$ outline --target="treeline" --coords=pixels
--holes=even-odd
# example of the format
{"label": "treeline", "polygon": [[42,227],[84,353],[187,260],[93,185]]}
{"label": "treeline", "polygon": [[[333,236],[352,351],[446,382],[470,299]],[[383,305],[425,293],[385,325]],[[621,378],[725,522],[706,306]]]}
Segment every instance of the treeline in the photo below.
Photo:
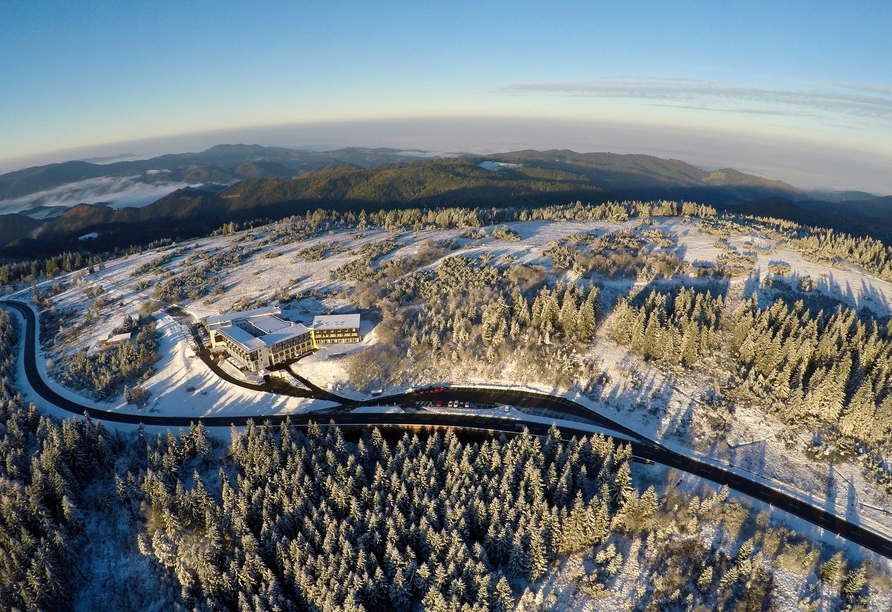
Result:
{"label": "treeline", "polygon": [[733,313],[724,313],[724,300],[703,289],[684,287],[678,290],[662,291],[654,289],[631,301],[621,300],[614,309],[613,338],[646,359],[691,367],[718,351],[731,355],[733,378],[723,392],[738,400],[752,402],[771,410],[793,425],[807,425],[814,435],[813,450],[818,454],[831,450],[849,456],[860,454],[866,468],[887,490],[892,491],[892,467],[885,458],[892,447],[892,331],[871,316],[860,317],[853,309],[839,306],[832,312],[811,308],[787,295],[766,307],[760,306],[756,295],[744,301]]}
{"label": "treeline", "polygon": [[517,212],[516,220],[586,221],[605,220],[620,223],[634,216],[646,217],[655,216],[683,216],[716,217],[716,208],[707,205],[690,202],[679,202],[662,200],[653,202],[630,201],[616,202],[595,205],[585,204],[579,201],[566,205],[522,209]]}
{"label": "treeline", "polygon": [[0,265],[0,285],[33,280],[43,277],[51,280],[60,273],[66,273],[85,268],[98,267],[103,259],[101,256],[82,252],[67,252],[50,258],[8,263]]}
{"label": "treeline", "polygon": [[779,300],[767,308],[760,308],[754,299],[744,302],[735,314],[731,338],[731,347],[739,365],[739,387],[769,399],[771,407],[789,421],[806,421],[864,442],[875,448],[888,449],[892,443],[892,341],[888,328],[879,326],[875,319],[861,320],[853,309],[838,307],[833,313],[815,312],[805,307],[801,300],[791,304]]}
{"label": "treeline", "polygon": [[[378,227],[388,230],[477,227],[516,221],[540,220],[575,221],[608,220],[615,222],[622,222],[633,216],[648,217],[652,215],[715,217],[715,208],[697,203],[664,201],[652,202],[629,201],[600,204],[585,204],[578,201],[567,205],[486,207],[472,208],[382,208],[374,211],[356,210],[317,209],[302,215],[293,215],[275,223],[267,217],[241,223],[228,222],[210,235],[230,235],[242,228],[250,228],[270,224],[297,228],[287,233],[295,240],[304,240],[319,231],[348,228],[364,229]],[[18,282],[28,282],[43,278],[52,278],[60,273],[100,266],[102,261],[122,256],[137,254],[146,249],[172,244],[171,238],[152,239],[147,245],[134,244],[128,247],[97,254],[86,252],[67,252],[47,258],[9,263],[0,266],[0,285]]]}
{"label": "treeline", "polygon": [[788,220],[769,217],[755,217],[750,220],[765,228],[773,229],[789,239],[789,245],[799,251],[809,259],[823,263],[831,263],[835,260],[843,261],[860,267],[879,278],[892,283],[892,248],[880,240],[869,235],[858,236],[824,227],[806,226]]}
{"label": "treeline", "polygon": [[892,247],[887,246],[881,241],[871,237],[858,238],[828,229],[811,228],[808,234],[797,239],[794,243],[797,249],[809,256],[820,261],[830,261],[837,258],[863,268],[883,280],[892,282]]}
{"label": "treeline", "polygon": [[614,309],[613,336],[616,342],[628,346],[635,352],[650,360],[687,366],[693,366],[703,357],[711,353],[717,343],[717,338],[724,301],[720,296],[713,296],[709,290],[705,291],[683,285],[680,289],[667,291],[651,290],[642,298],[631,301],[621,300]]}
{"label": "treeline", "polygon": [[102,400],[111,398],[120,393],[124,386],[141,382],[154,374],[153,364],[159,359],[158,352],[159,341],[154,317],[140,315],[136,320],[128,315],[122,326],[114,330],[114,333],[131,333],[131,339],[116,346],[90,353],[85,350],[79,351],[72,356],[61,361],[51,372],[66,386],[73,389],[89,391],[95,399]]}
{"label": "treeline", "polygon": [[0,286],[20,282],[32,282],[41,278],[52,279],[62,273],[66,273],[82,269],[87,269],[89,273],[102,268],[103,262],[111,259],[140,253],[145,249],[153,249],[171,244],[172,240],[168,239],[152,240],[147,245],[133,245],[129,247],[106,252],[93,253],[88,251],[64,252],[47,258],[9,262],[0,266]]}
{"label": "treeline", "polygon": [[619,223],[642,214],[647,215],[675,216],[684,215],[714,217],[716,213],[715,208],[688,202],[679,203],[670,201],[650,202],[628,201],[599,204],[586,204],[579,201],[570,204],[534,207],[464,208],[381,210],[368,214],[368,220],[373,224],[388,230],[409,228],[413,229],[478,227],[517,221],[609,221]]}
{"label": "treeline", "polygon": [[8,311],[0,309],[0,501],[0,608],[7,610],[70,610],[82,576],[77,574],[78,554],[88,543],[84,536],[84,516],[81,503],[83,489],[94,478],[109,477],[115,454],[120,448],[120,440],[106,432],[102,426],[87,420],[68,420],[60,422],[40,415],[34,407],[26,408],[11,383],[15,375],[14,343],[15,333]]}

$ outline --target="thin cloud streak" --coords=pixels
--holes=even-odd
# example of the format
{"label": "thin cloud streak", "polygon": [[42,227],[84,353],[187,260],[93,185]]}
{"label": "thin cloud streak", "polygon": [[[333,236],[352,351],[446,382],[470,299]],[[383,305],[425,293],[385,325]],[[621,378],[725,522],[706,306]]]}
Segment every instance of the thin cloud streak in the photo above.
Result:
{"label": "thin cloud streak", "polygon": [[[680,102],[691,106],[737,113],[746,112],[762,114],[789,115],[803,112],[804,116],[833,114],[892,122],[892,89],[863,85],[837,84],[835,89],[786,89],[746,86],[710,81],[687,79],[658,79],[634,77],[615,77],[583,82],[551,83],[524,83],[508,85],[494,89],[496,93],[512,95],[544,94],[611,99],[634,99],[646,101]],[[731,106],[714,108],[717,103]]]}
{"label": "thin cloud streak", "polygon": [[676,108],[717,112],[728,112],[741,114],[764,115],[774,115],[804,117],[821,117],[818,115],[802,111],[795,111],[791,110],[787,111],[775,110],[733,108],[725,108],[674,104],[656,103],[652,103],[648,106],[671,108]]}
{"label": "thin cloud streak", "polygon": [[825,83],[826,85],[838,88],[875,93],[892,96],[892,86],[882,86],[835,81],[830,81]]}

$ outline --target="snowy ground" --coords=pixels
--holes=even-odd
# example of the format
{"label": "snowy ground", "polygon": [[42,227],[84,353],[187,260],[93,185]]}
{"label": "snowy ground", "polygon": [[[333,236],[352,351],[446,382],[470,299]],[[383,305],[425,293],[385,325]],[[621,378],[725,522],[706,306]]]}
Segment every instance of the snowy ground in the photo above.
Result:
{"label": "snowy ground", "polygon": [[347,370],[350,356],[374,345],[377,341],[373,327],[369,322],[363,320],[360,330],[362,341],[358,343],[326,345],[311,355],[303,358],[290,366],[292,372],[309,380],[323,388],[328,389],[344,397],[352,399],[368,399],[368,395],[357,391],[349,382],[349,376]]}
{"label": "snowy ground", "polygon": [[[156,365],[157,373],[142,386],[150,392],[149,404],[143,408],[127,404],[122,396],[110,402],[97,402],[64,387],[47,374],[45,360],[38,360],[38,366],[44,378],[52,389],[61,395],[85,405],[112,412],[166,416],[178,416],[199,417],[236,415],[243,416],[302,413],[329,407],[334,403],[304,398],[289,397],[254,391],[233,385],[217,377],[204,362],[197,358],[181,326],[171,316],[160,316],[157,327],[161,333],[160,350],[161,359]],[[18,378],[19,386],[25,386],[23,363],[20,359]],[[25,398],[31,400],[37,396],[32,390]],[[67,412],[59,416],[70,416]]]}
{"label": "snowy ground", "polygon": [[[233,246],[260,248],[241,265],[220,275],[225,293],[179,304],[197,318],[251,305],[277,304],[276,291],[315,296],[282,305],[284,317],[309,324],[314,314],[351,309],[338,294],[346,284],[331,279],[331,271],[357,258],[359,247],[390,238],[406,245],[381,259],[414,254],[426,240],[456,239],[461,248],[444,256],[490,254],[495,262],[505,258],[551,267],[543,252],[551,243],[581,232],[602,233],[642,226],[638,219],[624,223],[596,222],[577,223],[533,221],[508,224],[523,240],[517,241],[460,238],[462,230],[397,233],[380,230],[351,231],[322,235],[296,243],[276,244],[274,226],[192,241],[113,261],[91,275],[79,272],[40,284],[42,290],[57,282],[66,282],[66,290],[53,298],[56,308],[84,312],[91,301],[84,293],[91,287],[102,286],[104,299],[114,302],[89,324],[75,344],[57,349],[69,352],[94,346],[128,315],[135,316],[151,296],[153,286],[137,289],[137,282],[160,280],[156,274],[130,277],[136,268],[175,248],[186,250],[163,267],[171,273],[180,272],[183,260],[198,249],[213,253]],[[696,423],[708,408],[698,400],[714,381],[700,373],[665,373],[643,363],[609,339],[609,318],[593,350],[611,379],[597,402],[542,383],[527,386],[543,392],[565,394],[671,447],[693,452],[748,472],[874,528],[892,533],[892,505],[888,496],[862,477],[858,464],[823,465],[806,457],[799,442],[792,449],[780,438],[787,430],[782,422],[756,408],[738,406],[732,418],[730,433],[723,439],[698,438]],[[145,385],[152,395],[145,413],[196,416],[239,414],[300,413],[330,404],[263,394],[235,387],[216,378],[194,354],[182,329],[171,317],[161,316],[158,322],[162,337],[157,373]],[[808,261],[778,238],[753,232],[725,237],[732,248],[756,256],[755,271],[732,278],[728,294],[744,297],[760,286],[772,261],[790,265],[790,283],[807,276],[815,281],[819,291],[854,307],[866,307],[880,315],[892,314],[892,284],[877,279],[852,266],[830,267]],[[294,372],[353,399],[366,397],[351,385],[347,372],[351,351],[374,350],[375,336],[371,331],[359,346],[333,346],[292,366]],[[654,218],[647,228],[660,229],[678,238],[673,253],[690,263],[714,261],[723,250],[716,242],[721,238],[679,218]],[[338,243],[347,250],[318,261],[307,261],[296,253],[320,243]],[[622,296],[646,286],[644,281],[603,281],[605,295]],[[508,368],[503,380],[480,379],[470,370],[456,380],[431,382],[512,385]],[[111,403],[94,403],[97,407],[115,411],[140,412],[119,398]],[[55,384],[57,391],[84,403],[90,401]],[[27,299],[30,289],[24,289],[19,297]],[[385,389],[386,394],[404,389]]]}

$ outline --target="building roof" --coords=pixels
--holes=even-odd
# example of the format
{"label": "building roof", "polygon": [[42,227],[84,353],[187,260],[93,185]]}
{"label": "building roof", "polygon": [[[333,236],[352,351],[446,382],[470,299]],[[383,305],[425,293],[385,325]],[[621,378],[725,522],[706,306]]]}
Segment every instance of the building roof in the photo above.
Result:
{"label": "building roof", "polygon": [[329,315],[318,315],[313,318],[313,326],[314,330],[324,331],[342,329],[358,329],[360,326],[360,314],[355,313],[351,314]]}
{"label": "building roof", "polygon": [[214,315],[206,317],[205,321],[207,325],[212,325],[230,322],[236,320],[253,318],[279,314],[281,312],[279,308],[274,306],[266,307],[222,315]]}
{"label": "building roof", "polygon": [[257,337],[246,331],[234,325],[223,327],[215,328],[215,331],[226,336],[240,345],[247,351],[252,351],[264,346],[271,347],[276,344],[300,335],[307,334],[309,331],[307,327],[301,324],[289,324],[282,321],[283,325],[274,332]]}
{"label": "building roof", "polygon": [[273,333],[290,326],[290,323],[272,315],[264,315],[251,318],[248,322],[259,330],[259,335],[264,335]]}
{"label": "building roof", "polygon": [[[303,324],[286,321],[278,317],[280,310],[276,307],[266,307],[225,315],[208,316],[205,321],[209,328],[225,336],[248,352],[264,347],[272,347],[277,344],[302,335],[308,334],[310,330]],[[360,325],[360,314],[320,315],[313,318],[313,328],[320,331],[332,331],[344,329],[358,329]]]}
{"label": "building roof", "polygon": [[309,330],[306,326],[300,323],[285,327],[280,330],[259,338],[268,346],[272,346],[278,343],[304,334],[308,334]]}
{"label": "building roof", "polygon": [[241,346],[247,351],[252,351],[265,345],[262,339],[256,338],[246,331],[236,326],[232,325],[226,327],[216,328],[215,331],[229,338]]}

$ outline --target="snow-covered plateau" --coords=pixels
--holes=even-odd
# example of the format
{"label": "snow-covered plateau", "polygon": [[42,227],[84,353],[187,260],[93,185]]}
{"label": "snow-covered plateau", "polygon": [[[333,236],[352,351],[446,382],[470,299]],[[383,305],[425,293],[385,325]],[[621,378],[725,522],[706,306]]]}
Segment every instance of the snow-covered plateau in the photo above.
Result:
{"label": "snow-covered plateau", "polygon": [[[293,373],[349,399],[372,399],[371,390],[381,388],[386,395],[433,383],[528,389],[568,397],[670,447],[727,466],[892,536],[892,499],[854,454],[816,461],[811,433],[754,402],[740,402],[724,412],[722,428],[714,426],[716,406],[711,400],[734,374],[721,355],[679,368],[648,358],[617,341],[617,304],[629,304],[653,291],[676,292],[680,286],[721,288],[726,312],[731,312],[752,295],[765,308],[785,286],[806,300],[824,299],[828,310],[840,305],[886,320],[892,312],[892,285],[856,265],[839,260],[828,263],[806,255],[781,233],[743,225],[727,231],[694,218],[657,217],[616,222],[523,221],[505,224],[517,239],[492,237],[494,227],[387,231],[381,228],[316,231],[295,240],[288,239],[289,220],[228,234],[178,243],[107,262],[92,273],[81,270],[36,285],[51,303],[40,315],[59,327],[44,334],[38,365],[56,393],[107,411],[193,417],[306,413],[332,406],[331,402],[269,394],[233,385],[217,377],[198,356],[187,326],[207,317],[267,305],[278,305],[284,319],[308,324],[316,314],[360,311],[363,315],[362,343],[327,347],[289,366]],[[579,288],[580,307],[587,290],[598,288],[598,325],[591,339],[561,341],[555,332],[535,337],[556,368],[576,367],[599,374],[588,385],[545,368],[527,368],[527,353],[499,354],[497,361],[473,360],[454,348],[452,358],[415,329],[451,329],[452,321],[424,321],[439,305],[403,302],[377,285],[383,277],[350,273],[350,264],[393,275],[384,277],[388,287],[435,276],[448,260],[458,257],[500,270],[524,269],[532,276],[524,289],[532,298],[537,288]],[[88,355],[127,320],[154,316],[157,333],[157,362],[139,386],[149,393],[145,405],[129,404],[122,393],[101,400],[88,390],[67,388],[61,373],[81,352]],[[619,235],[640,240],[642,257],[661,255],[680,262],[671,274],[597,272],[557,264],[560,249]],[[227,255],[230,261],[203,272],[208,284],[199,292],[186,285],[174,303],[169,298],[171,285],[204,263]],[[779,586],[793,607],[804,586],[801,577],[778,569]],[[845,541],[796,519],[785,517],[791,528],[845,547]],[[729,258],[738,263],[722,275],[702,272]],[[699,492],[704,483],[693,477],[681,477],[678,485]],[[621,589],[592,609],[611,609]],[[26,397],[50,412],[33,391],[23,388]],[[573,557],[553,587],[573,573]],[[7,297],[31,299],[30,286]],[[852,545],[848,553],[873,558]],[[377,299],[362,299],[371,289],[378,290]],[[19,363],[19,385],[27,386]],[[405,335],[395,344],[393,333]]]}

